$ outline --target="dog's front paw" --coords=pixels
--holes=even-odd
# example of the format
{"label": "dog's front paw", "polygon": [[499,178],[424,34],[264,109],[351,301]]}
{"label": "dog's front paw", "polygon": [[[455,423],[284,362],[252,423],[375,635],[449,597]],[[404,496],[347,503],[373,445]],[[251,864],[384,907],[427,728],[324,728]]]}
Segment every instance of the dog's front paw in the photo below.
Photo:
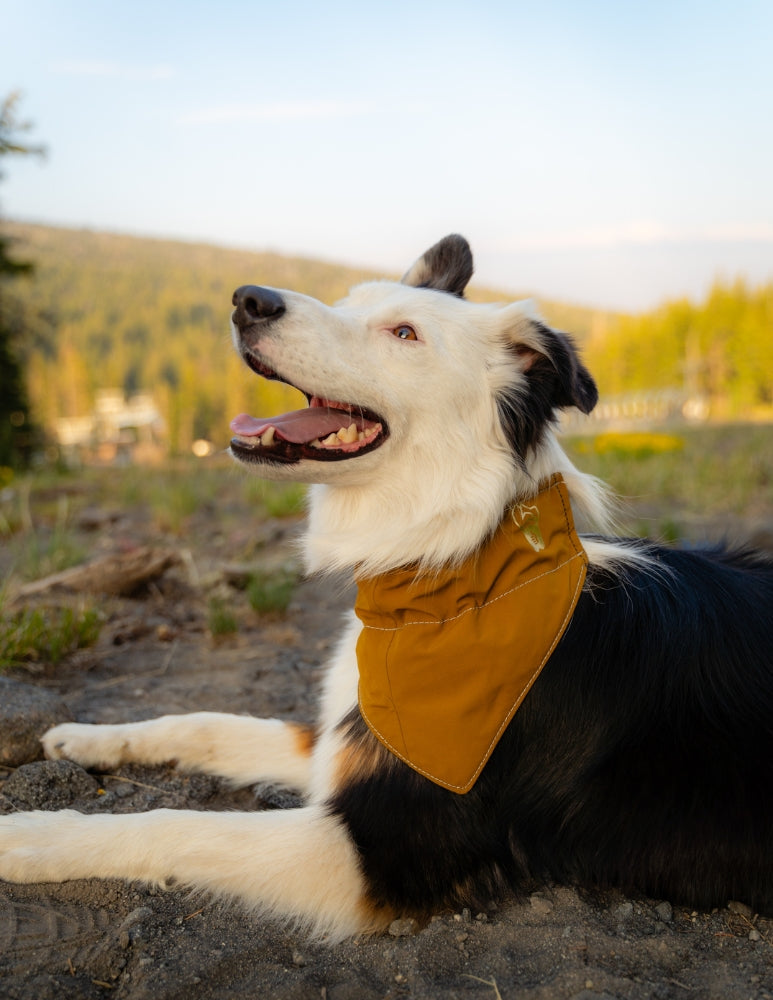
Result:
{"label": "dog's front paw", "polygon": [[53,760],[60,759],[69,759],[86,768],[105,770],[117,767],[122,762],[126,748],[125,741],[118,733],[121,727],[110,725],[96,725],[73,723],[65,723],[56,726],[46,732],[42,738],[42,743],[46,757]]}

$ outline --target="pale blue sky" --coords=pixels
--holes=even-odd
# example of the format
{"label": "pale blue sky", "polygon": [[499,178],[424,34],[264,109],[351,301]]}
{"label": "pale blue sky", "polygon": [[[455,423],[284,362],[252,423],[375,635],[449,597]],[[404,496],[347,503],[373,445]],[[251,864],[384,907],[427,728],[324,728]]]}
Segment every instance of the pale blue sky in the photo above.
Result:
{"label": "pale blue sky", "polygon": [[474,245],[479,283],[595,305],[636,309],[652,307],[669,295],[700,296],[716,276],[745,275],[754,282],[773,279],[773,1],[655,0],[637,3],[620,0],[517,0],[360,2],[140,0],[122,4],[81,0],[0,0],[0,95],[23,91],[22,115],[35,123],[34,137],[49,146],[46,161],[6,160],[0,207],[13,218],[266,248],[400,271],[431,242],[450,231],[462,231]]}

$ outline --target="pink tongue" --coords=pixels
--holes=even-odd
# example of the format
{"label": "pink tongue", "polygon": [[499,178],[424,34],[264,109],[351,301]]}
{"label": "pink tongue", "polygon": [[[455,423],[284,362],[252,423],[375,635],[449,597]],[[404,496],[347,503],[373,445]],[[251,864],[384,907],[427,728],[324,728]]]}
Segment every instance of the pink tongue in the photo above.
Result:
{"label": "pink tongue", "polygon": [[369,423],[361,417],[323,407],[312,407],[308,409],[293,411],[267,419],[255,418],[247,414],[240,414],[231,421],[230,429],[238,435],[249,437],[258,436],[271,427],[275,429],[278,437],[292,443],[300,444],[323,438],[354,422],[360,431]]}

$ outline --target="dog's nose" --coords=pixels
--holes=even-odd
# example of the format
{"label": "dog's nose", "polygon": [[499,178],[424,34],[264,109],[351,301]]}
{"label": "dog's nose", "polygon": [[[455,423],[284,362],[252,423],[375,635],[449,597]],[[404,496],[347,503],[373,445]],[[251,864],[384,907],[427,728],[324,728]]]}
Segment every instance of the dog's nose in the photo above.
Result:
{"label": "dog's nose", "polygon": [[285,312],[286,308],[283,298],[278,292],[272,289],[253,285],[245,285],[237,289],[234,293],[232,302],[235,308],[233,318],[236,325],[242,330],[253,324],[278,318]]}

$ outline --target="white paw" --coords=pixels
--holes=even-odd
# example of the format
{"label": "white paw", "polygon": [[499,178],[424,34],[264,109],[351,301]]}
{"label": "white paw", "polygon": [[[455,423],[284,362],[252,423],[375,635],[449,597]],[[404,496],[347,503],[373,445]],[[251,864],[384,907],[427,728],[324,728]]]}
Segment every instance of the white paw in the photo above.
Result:
{"label": "white paw", "polygon": [[42,743],[46,757],[53,760],[62,758],[71,760],[86,768],[108,769],[117,767],[122,761],[125,750],[125,740],[118,735],[119,726],[64,723],[49,730],[42,738]]}

